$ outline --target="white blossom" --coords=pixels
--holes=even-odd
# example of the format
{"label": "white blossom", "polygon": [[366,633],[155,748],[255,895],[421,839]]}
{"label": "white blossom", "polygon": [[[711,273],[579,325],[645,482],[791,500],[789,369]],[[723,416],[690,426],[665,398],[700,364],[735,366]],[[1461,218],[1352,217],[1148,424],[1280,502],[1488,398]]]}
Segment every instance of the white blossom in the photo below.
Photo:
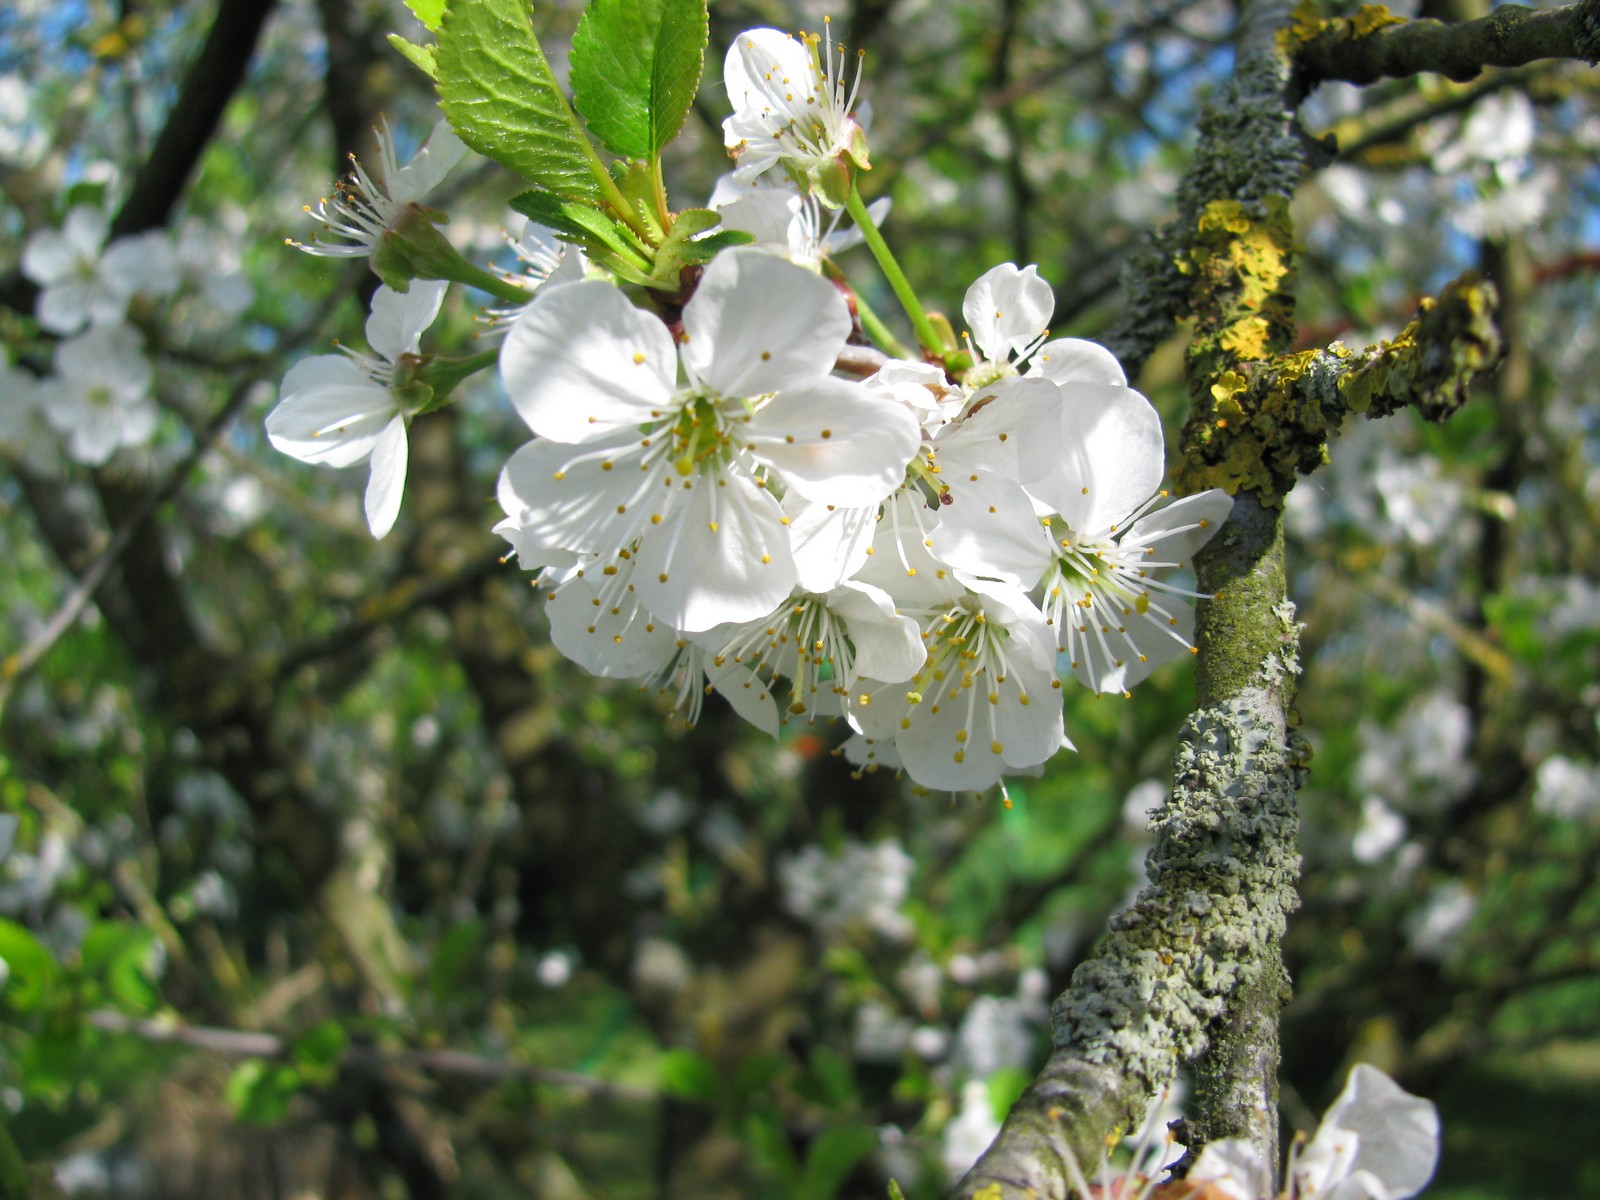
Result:
{"label": "white blossom", "polygon": [[465,156],[467,149],[442,118],[412,159],[402,167],[395,156],[393,138],[386,124],[376,132],[379,154],[379,168],[377,180],[352,156],[352,174],[335,184],[333,196],[323,198],[314,209],[308,205],[304,210],[323,225],[334,240],[324,240],[313,234],[307,243],[290,242],[298,248],[319,256],[366,257],[409,206],[421,203]]}
{"label": "white blossom", "polygon": [[23,273],[41,287],[35,310],[41,327],[51,332],[70,336],[86,327],[121,323],[135,294],[164,295],[174,290],[178,280],[177,261],[168,235],[162,229],[116,239],[106,246],[111,222],[101,209],[80,204],[69,212],[60,230],[38,230],[28,239],[22,258]]}
{"label": "white blossom", "polygon": [[794,37],[772,28],[748,30],[736,38],[725,59],[724,78],[734,113],[723,122],[725,143],[736,162],[735,177],[745,183],[780,163],[801,184],[831,207],[842,205],[851,185],[847,161],[862,169],[869,167],[864,122],[857,119],[856,102],[860,70],[847,90],[845,82],[845,54],[842,45],[836,54],[827,22],[823,34]]}
{"label": "white blossom", "polygon": [[825,932],[836,934],[860,927],[897,941],[909,936],[913,927],[900,909],[907,898],[916,863],[898,842],[890,838],[868,845],[848,837],[834,850],[811,844],[780,860],[777,871],[785,908],[795,916]]}
{"label": "white blossom", "polygon": [[1536,810],[1564,820],[1590,819],[1600,813],[1600,765],[1579,762],[1558,754],[1543,761],[1537,770],[1533,804]]}
{"label": "white blossom", "polygon": [[[776,178],[766,173],[751,184],[741,184],[732,174],[720,177],[707,206],[723,215],[721,228],[749,233],[755,238],[754,247],[816,270],[822,261],[864,241],[864,233],[852,226],[842,227],[843,211],[824,214],[823,207],[814,195],[802,195],[787,177]],[[874,224],[881,227],[890,212],[891,201],[887,197],[870,203],[867,211]]]}
{"label": "white blossom", "polygon": [[[1354,1066],[1344,1088],[1303,1150],[1291,1158],[1287,1193],[1289,1200],[1403,1200],[1418,1194],[1432,1178],[1439,1152],[1439,1122],[1434,1104],[1406,1092],[1379,1069],[1365,1063]],[[1189,1182],[1209,1184],[1216,1194],[1236,1200],[1269,1200],[1271,1170],[1247,1140],[1226,1139],[1206,1144],[1186,1178]]]}
{"label": "white blossom", "polygon": [[337,467],[349,466],[371,457],[371,471],[365,497],[365,514],[373,537],[382,538],[392,529],[399,511],[408,463],[406,423],[410,414],[395,388],[403,381],[397,373],[418,353],[421,335],[435,320],[448,286],[444,281],[414,281],[404,295],[381,285],[374,295],[365,331],[371,355],[346,349],[344,354],[311,357],[296,364],[284,378],[281,401],[265,421],[269,440],[279,450],[305,462]]}
{"label": "white blossom", "polygon": [[953,1182],[966,1173],[999,1133],[1001,1123],[995,1115],[986,1083],[981,1080],[970,1080],[963,1085],[960,1111],[946,1126],[941,1139],[941,1157],[948,1179]]}
{"label": "white blossom", "polygon": [[916,422],[903,408],[828,374],[851,329],[843,298],[825,279],[764,254],[738,248],[715,259],[684,311],[681,350],[662,321],[636,308],[612,285],[588,280],[541,293],[510,331],[501,355],[501,373],[514,406],[540,438],[517,453],[505,468],[521,531],[547,546],[608,556],[626,548],[638,558],[636,585],[643,605],[677,629],[692,633],[763,616],[789,595],[799,579],[777,490],[793,491],[815,502],[857,507],[878,503],[899,483],[919,441]]}
{"label": "white blossom", "polygon": [[53,355],[54,373],[39,385],[39,402],[49,423],[66,439],[67,453],[73,460],[89,465],[103,465],[118,448],[143,444],[154,435],[160,414],[150,396],[154,372],[137,332],[127,325],[101,325],[57,344]]}
{"label": "white blossom", "polygon": [[927,787],[947,790],[984,789],[996,784],[1005,773],[1036,767],[1066,745],[1053,653],[1042,615],[1019,589],[1007,584],[964,577],[960,581],[967,589],[956,601],[914,611],[921,624],[928,659],[906,684],[864,681],[851,717],[858,732],[875,743],[892,741],[896,757],[913,780]]}

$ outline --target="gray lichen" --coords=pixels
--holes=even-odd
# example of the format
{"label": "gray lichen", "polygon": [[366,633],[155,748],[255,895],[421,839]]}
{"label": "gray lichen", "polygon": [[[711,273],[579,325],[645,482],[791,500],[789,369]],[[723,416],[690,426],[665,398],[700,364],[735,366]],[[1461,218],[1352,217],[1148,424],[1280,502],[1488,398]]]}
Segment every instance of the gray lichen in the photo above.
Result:
{"label": "gray lichen", "polygon": [[1179,1062],[1202,1052],[1210,1024],[1222,1014],[1232,994],[1260,979],[1264,949],[1275,945],[1296,902],[1295,803],[1286,742],[1275,696],[1263,689],[1191,715],[1180,737],[1172,798],[1152,821],[1155,842],[1148,860],[1151,882],[1132,905],[1116,917],[1099,955],[1081,967],[1053,1010],[1056,1044],[1095,1062],[1119,1062],[1153,1092],[1169,1083]]}

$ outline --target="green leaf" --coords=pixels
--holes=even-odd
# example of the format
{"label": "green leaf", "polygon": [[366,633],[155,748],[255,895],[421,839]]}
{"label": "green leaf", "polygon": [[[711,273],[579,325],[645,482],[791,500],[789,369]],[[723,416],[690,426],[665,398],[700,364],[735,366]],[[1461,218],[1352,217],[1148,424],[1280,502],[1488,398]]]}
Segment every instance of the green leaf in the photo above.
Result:
{"label": "green leaf", "polygon": [[511,198],[510,204],[512,208],[582,247],[592,258],[615,271],[627,282],[642,284],[648,282],[650,261],[627,228],[606,213],[585,204],[565,200],[548,192],[530,191]]}
{"label": "green leaf", "polygon": [[339,1062],[348,1044],[348,1035],[343,1025],[337,1020],[329,1018],[313,1026],[295,1041],[291,1053],[302,1081],[321,1086],[330,1085],[337,1076]]}
{"label": "green leaf", "polygon": [[664,1091],[687,1098],[710,1101],[716,1098],[718,1087],[718,1078],[716,1070],[707,1058],[691,1050],[679,1048],[667,1051],[659,1061],[660,1085]]}
{"label": "green leaf", "polygon": [[433,47],[411,42],[396,33],[389,33],[388,38],[390,45],[421,70],[431,80],[437,82],[438,70]]}
{"label": "green leaf", "polygon": [[601,193],[594,173],[597,159],[557,83],[531,27],[526,0],[452,0],[444,16],[435,53],[441,107],[454,130],[467,145],[548,190],[573,200],[598,203]]}
{"label": "green leaf", "polygon": [[995,1120],[1003,1122],[1012,1107],[1032,1080],[1031,1075],[1017,1067],[1004,1067],[988,1077],[986,1081],[988,1095]]}
{"label": "green leaf", "polygon": [[[694,239],[719,225],[722,217],[713,210],[691,209],[677,214],[671,231],[656,253],[650,286],[671,290],[679,286],[680,272],[685,265],[707,261],[724,246],[709,246],[707,238]],[[746,234],[736,239],[735,243],[754,240]]]}
{"label": "green leaf", "polygon": [[149,1012],[156,1004],[157,994],[150,978],[151,952],[155,940],[153,931],[123,922],[105,921],[94,924],[85,935],[80,951],[82,965],[86,974],[102,982],[109,997],[125,1010],[141,1013]]}
{"label": "green leaf", "polygon": [[446,0],[405,0],[407,6],[420,23],[431,31],[438,32],[446,6]]}
{"label": "green leaf", "polygon": [[571,53],[571,78],[575,103],[592,131],[615,155],[653,161],[680,130],[699,84],[708,33],[708,15],[705,0],[592,0],[576,30]]}
{"label": "green leaf", "polygon": [[235,1068],[224,1088],[224,1096],[239,1121],[250,1124],[265,1125],[275,1124],[283,1118],[293,1097],[300,1089],[302,1081],[298,1072],[291,1066],[270,1063],[260,1059],[249,1059]]}
{"label": "green leaf", "polygon": [[13,921],[0,918],[0,960],[6,969],[0,975],[0,994],[16,1012],[30,1012],[40,1007],[49,993],[56,974],[56,964],[53,955],[29,930]]}
{"label": "green leaf", "polygon": [[746,1115],[743,1132],[744,1139],[750,1147],[755,1158],[766,1165],[787,1184],[791,1193],[796,1196],[809,1196],[796,1188],[800,1178],[800,1169],[788,1140],[788,1136],[775,1118],[752,1112]]}
{"label": "green leaf", "polygon": [[878,1146],[879,1138],[873,1129],[860,1125],[849,1125],[824,1130],[810,1145],[796,1194],[812,1200],[825,1200],[837,1194],[845,1179],[860,1160]]}

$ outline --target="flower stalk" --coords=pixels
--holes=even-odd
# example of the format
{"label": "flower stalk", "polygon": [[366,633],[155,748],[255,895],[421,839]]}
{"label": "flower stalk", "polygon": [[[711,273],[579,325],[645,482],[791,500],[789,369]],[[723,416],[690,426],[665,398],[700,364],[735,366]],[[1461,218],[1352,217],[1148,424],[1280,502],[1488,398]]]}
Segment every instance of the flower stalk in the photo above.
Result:
{"label": "flower stalk", "polygon": [[912,325],[920,344],[927,353],[941,360],[952,348],[944,343],[917,297],[910,283],[881,234],[860,195],[857,187],[852,185],[845,203],[846,208],[869,247]]}

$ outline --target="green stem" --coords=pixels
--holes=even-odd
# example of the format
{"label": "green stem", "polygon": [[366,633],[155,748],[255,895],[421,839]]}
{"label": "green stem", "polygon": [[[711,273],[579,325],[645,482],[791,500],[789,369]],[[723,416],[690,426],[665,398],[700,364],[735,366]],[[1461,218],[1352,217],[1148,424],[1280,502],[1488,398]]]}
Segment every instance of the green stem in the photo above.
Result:
{"label": "green stem", "polygon": [[460,357],[436,357],[427,359],[416,371],[415,378],[432,389],[432,397],[418,412],[435,411],[450,402],[449,396],[461,382],[482,370],[495,366],[498,360],[499,349],[495,348],[472,355]]}
{"label": "green stem", "polygon": [[853,181],[845,206],[864,238],[911,323],[921,345],[927,352],[941,358],[951,347],[946,347],[916,296],[909,282],[877,228],[859,194]]}
{"label": "green stem", "polygon": [[672,218],[666,193],[661,160],[659,154],[651,161],[651,177],[653,186],[655,203],[659,219],[663,229],[670,231]]}
{"label": "green stem", "polygon": [[472,286],[508,303],[519,304],[526,303],[531,297],[531,293],[486,269],[463,259],[452,277],[453,281]]}

